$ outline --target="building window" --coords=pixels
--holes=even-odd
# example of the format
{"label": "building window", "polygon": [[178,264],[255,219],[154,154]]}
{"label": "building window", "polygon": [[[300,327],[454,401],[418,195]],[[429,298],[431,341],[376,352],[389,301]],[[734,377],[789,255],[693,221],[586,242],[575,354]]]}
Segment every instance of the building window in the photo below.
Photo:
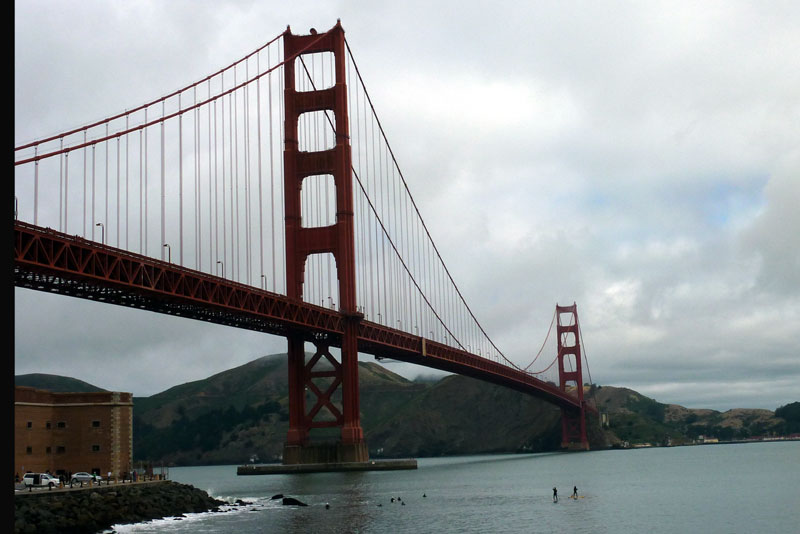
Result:
{"label": "building window", "polygon": [[46,424],[46,429],[49,430],[50,430],[52,425],[50,421],[47,421]]}
{"label": "building window", "polygon": [[46,454],[49,455],[52,453],[52,448],[49,446],[47,446],[46,449]]}
{"label": "building window", "polygon": [[100,452],[100,445],[92,445],[92,452]]}
{"label": "building window", "polygon": [[66,422],[62,421],[59,421],[57,424],[57,428],[61,429],[66,428]]}
{"label": "building window", "polygon": [[28,421],[27,424],[27,428],[30,429],[33,427],[33,423],[32,421]]}
{"label": "building window", "polygon": [[32,448],[31,446],[27,446],[26,449],[26,454],[32,454]]}
{"label": "building window", "polygon": [[57,454],[64,454],[66,451],[65,446],[57,446],[57,451],[56,449]]}
{"label": "building window", "polygon": [[92,421],[92,427],[95,428],[99,428],[101,425],[100,421],[96,420]]}

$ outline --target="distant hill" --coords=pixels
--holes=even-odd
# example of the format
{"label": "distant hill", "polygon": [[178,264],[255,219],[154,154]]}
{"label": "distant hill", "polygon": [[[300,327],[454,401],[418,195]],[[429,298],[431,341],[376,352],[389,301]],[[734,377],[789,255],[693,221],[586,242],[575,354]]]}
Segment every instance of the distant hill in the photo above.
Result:
{"label": "distant hill", "polygon": [[699,436],[712,437],[725,441],[735,439],[742,439],[773,434],[791,434],[791,428],[787,419],[777,416],[775,412],[762,409],[734,409],[723,412],[707,409],[690,409],[674,404],[663,404],[629,389],[607,386],[596,387],[595,394],[598,408],[609,415],[609,430],[614,439],[635,444],[640,443],[663,444],[668,438],[673,446],[696,440]]}
{"label": "distant hill", "polygon": [[[560,449],[560,409],[550,404],[516,391],[454,374],[438,380],[410,381],[373,362],[358,362],[362,424],[372,457],[411,457],[510,452],[536,452]],[[152,396],[134,398],[134,459],[185,465],[244,463],[254,454],[262,461],[275,461],[281,455],[288,425],[287,357],[283,354],[266,356],[202,380],[182,384]],[[589,420],[589,436],[592,449],[621,446],[624,442],[662,444],[668,437],[673,444],[690,442],[701,435],[727,439],[785,433],[800,422],[800,402],[778,409],[785,419],[768,410],[735,409],[724,412],[691,409],[660,403],[629,389],[609,386],[585,386],[585,395],[594,398],[599,409],[609,415],[610,427],[602,431],[596,418]],[[15,383],[49,390],[51,384],[61,391],[103,391],[76,379],[47,375],[16,376]],[[336,440],[337,429],[313,430],[313,440]],[[319,379],[317,385],[324,390],[330,379]]]}
{"label": "distant hill", "polygon": [[14,380],[16,386],[25,386],[62,393],[102,392],[106,390],[77,379],[63,376],[37,373],[32,374],[16,375]]}
{"label": "distant hill", "polygon": [[[359,381],[362,422],[371,457],[397,457],[554,450],[560,446],[560,412],[556,407],[524,394],[465,377],[451,375],[438,381],[412,382],[374,362],[359,362]],[[281,455],[288,425],[287,357],[273,354],[205,379],[177,386],[151,397],[134,399],[134,448],[138,458],[188,465],[244,462],[254,453],[263,461],[275,460]],[[337,439],[337,429],[312,431],[312,439],[323,441]],[[598,431],[600,441],[596,446],[608,446]]]}

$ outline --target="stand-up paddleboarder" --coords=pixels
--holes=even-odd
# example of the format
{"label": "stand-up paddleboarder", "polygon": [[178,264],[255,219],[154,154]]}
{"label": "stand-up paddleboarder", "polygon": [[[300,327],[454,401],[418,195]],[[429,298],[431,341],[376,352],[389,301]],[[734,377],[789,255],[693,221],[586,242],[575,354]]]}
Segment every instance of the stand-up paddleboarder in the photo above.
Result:
{"label": "stand-up paddleboarder", "polygon": [[553,502],[558,502],[557,488],[555,486],[553,489]]}

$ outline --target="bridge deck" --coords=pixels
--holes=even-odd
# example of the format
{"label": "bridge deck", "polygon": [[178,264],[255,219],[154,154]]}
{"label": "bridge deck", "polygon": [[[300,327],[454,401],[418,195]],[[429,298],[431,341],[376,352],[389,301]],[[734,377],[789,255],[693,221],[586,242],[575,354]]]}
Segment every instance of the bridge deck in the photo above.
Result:
{"label": "bridge deck", "polygon": [[[340,346],[344,315],[338,311],[291,299],[285,296],[105,245],[38,226],[16,221],[14,227],[14,281],[17,286],[201,320],[278,335],[299,334],[309,341],[323,339],[332,346]],[[389,358],[468,376],[505,386],[546,400],[566,409],[579,409],[578,401],[573,395],[518,369],[447,345],[368,321],[361,321],[358,334],[358,352]]]}

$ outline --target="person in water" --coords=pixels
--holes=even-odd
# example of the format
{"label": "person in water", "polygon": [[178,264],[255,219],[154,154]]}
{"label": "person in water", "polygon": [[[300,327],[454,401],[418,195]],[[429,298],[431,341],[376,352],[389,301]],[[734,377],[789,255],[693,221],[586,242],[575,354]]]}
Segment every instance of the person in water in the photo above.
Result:
{"label": "person in water", "polygon": [[558,500],[557,492],[557,488],[555,486],[553,489],[553,502],[557,502]]}
{"label": "person in water", "polygon": [[579,498],[578,497],[578,493],[576,485],[575,487],[574,485],[572,497],[575,499]]}

